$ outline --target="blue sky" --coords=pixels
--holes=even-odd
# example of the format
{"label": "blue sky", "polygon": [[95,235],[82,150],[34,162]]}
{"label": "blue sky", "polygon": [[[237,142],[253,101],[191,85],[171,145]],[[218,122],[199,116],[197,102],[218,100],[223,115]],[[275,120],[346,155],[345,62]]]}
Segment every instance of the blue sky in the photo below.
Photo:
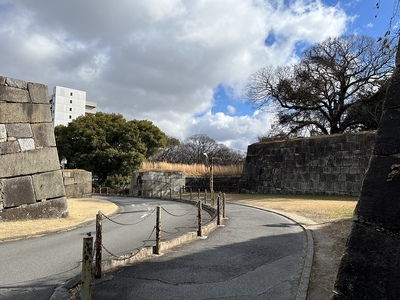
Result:
{"label": "blue sky", "polygon": [[282,65],[297,61],[304,48],[331,37],[346,34],[355,34],[372,36],[377,38],[387,31],[395,0],[380,0],[380,10],[375,9],[377,0],[165,0],[152,0],[118,1],[103,1],[101,6],[96,0],[77,1],[25,0],[0,0],[0,57],[1,75],[48,85],[50,94],[55,84],[86,91],[88,100],[98,102],[98,110],[123,114],[126,119],[148,119],[169,135],[183,140],[194,134],[206,134],[217,141],[235,149],[246,150],[248,145],[257,141],[257,137],[267,133],[273,121],[273,112],[255,110],[245,99],[244,90],[250,75],[259,69],[268,65]]}

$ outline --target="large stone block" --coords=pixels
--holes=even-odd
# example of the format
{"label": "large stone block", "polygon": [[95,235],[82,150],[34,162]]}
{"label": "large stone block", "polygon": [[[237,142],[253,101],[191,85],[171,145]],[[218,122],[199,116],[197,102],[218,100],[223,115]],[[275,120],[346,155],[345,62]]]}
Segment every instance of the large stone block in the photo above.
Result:
{"label": "large stone block", "polygon": [[2,155],[0,157],[0,178],[13,177],[21,175],[25,175],[38,173],[42,173],[52,171],[59,170],[60,166],[58,159],[57,149],[53,147],[54,148],[43,148],[43,149],[24,152],[14,154]]}
{"label": "large stone block", "polygon": [[28,89],[31,101],[33,102],[31,103],[39,103],[48,104],[49,102],[48,93],[48,89],[47,85],[36,83],[30,83],[29,81],[28,85]]}
{"label": "large stone block", "polygon": [[26,90],[21,89],[7,86],[0,86],[0,101],[4,101],[14,103],[29,103],[30,99],[28,91]]}
{"label": "large stone block", "polygon": [[372,223],[376,224],[376,226],[383,226],[389,228],[395,228],[400,231],[400,203],[399,199],[400,175],[400,158],[388,156],[373,156],[368,170],[365,176],[360,197],[355,210],[355,218],[361,222]]}
{"label": "large stone block", "polygon": [[46,122],[51,123],[52,121],[49,105],[41,104],[19,103],[2,103],[0,113],[0,123],[37,123]]}
{"label": "large stone block", "polygon": [[[19,145],[18,141],[12,141],[8,142],[0,142],[0,155],[11,154],[21,152],[20,143]],[[1,162],[1,158],[0,160]]]}
{"label": "large stone block", "polygon": [[32,176],[33,180],[33,184],[36,197],[37,200],[42,200],[56,198],[65,196],[65,191],[63,183],[62,175],[60,170],[52,172],[37,174]]}
{"label": "large stone block", "polygon": [[24,176],[20,177],[6,179],[0,179],[0,197],[3,203],[4,208],[14,207],[19,205],[35,203],[36,199],[34,193],[33,185],[31,176]]}
{"label": "large stone block", "polygon": [[332,299],[336,300],[353,299],[369,299],[373,300],[380,299],[400,299],[400,290],[397,285],[400,277],[400,245],[398,235],[384,230],[380,230],[362,224],[354,223],[347,244],[347,250],[340,265]]}
{"label": "large stone block", "polygon": [[7,141],[7,133],[5,124],[0,124],[0,142],[4,142]]}
{"label": "large stone block", "polygon": [[31,125],[34,137],[36,147],[39,148],[48,147],[52,147],[56,146],[55,138],[54,133],[54,129],[51,123],[36,123],[38,124],[33,124]]}
{"label": "large stone block", "polygon": [[68,209],[67,202],[65,197],[60,197],[62,198],[54,199],[49,201],[41,202],[30,204],[25,207],[17,207],[0,210],[0,220],[9,221],[31,219],[54,218],[68,217]]}
{"label": "large stone block", "polygon": [[23,138],[32,137],[33,135],[31,127],[32,126],[28,123],[15,123],[13,124],[7,124],[5,125],[7,132],[8,137]]}
{"label": "large stone block", "polygon": [[400,132],[400,109],[390,109],[385,111],[382,115],[381,120],[379,124],[379,128],[377,132],[377,139],[374,148],[374,153],[378,155],[388,155],[400,153],[400,135],[396,133]]}
{"label": "large stone block", "polygon": [[6,77],[5,80],[5,84],[3,85],[20,89],[27,90],[27,82],[19,79],[9,78],[11,77]]}

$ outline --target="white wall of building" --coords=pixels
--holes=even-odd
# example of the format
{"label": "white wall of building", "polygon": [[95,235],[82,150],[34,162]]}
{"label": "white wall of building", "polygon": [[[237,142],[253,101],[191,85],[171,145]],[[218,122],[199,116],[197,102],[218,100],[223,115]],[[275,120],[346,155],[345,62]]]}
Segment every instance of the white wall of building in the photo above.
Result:
{"label": "white wall of building", "polygon": [[53,121],[53,126],[62,125],[67,126],[69,122],[70,122],[80,116],[85,115],[86,109],[86,92],[84,91],[69,88],[58,86],[53,87],[53,94],[50,101],[51,105],[51,109]]}

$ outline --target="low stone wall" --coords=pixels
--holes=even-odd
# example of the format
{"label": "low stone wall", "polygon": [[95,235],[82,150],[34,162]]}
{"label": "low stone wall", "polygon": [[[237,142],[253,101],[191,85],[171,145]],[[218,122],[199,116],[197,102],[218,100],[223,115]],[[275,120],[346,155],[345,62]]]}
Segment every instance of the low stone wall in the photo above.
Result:
{"label": "low stone wall", "polygon": [[0,77],[0,220],[28,219],[58,217],[64,217],[68,215],[68,210],[55,140],[48,98],[47,86],[4,77]]}
{"label": "low stone wall", "polygon": [[161,197],[175,193],[179,193],[180,188],[182,188],[185,184],[185,172],[172,172],[166,171],[164,172],[135,172],[132,176],[130,191],[130,195],[134,196],[149,197]]}
{"label": "low stone wall", "polygon": [[241,182],[241,192],[247,192],[277,194],[317,194],[358,196],[361,190],[362,182],[371,156],[376,135],[372,133],[347,134],[331,136],[306,138],[301,139],[276,141],[252,144],[248,148],[247,155]]}
{"label": "low stone wall", "polygon": [[75,198],[90,197],[92,193],[92,173],[84,170],[70,170],[62,170],[62,174],[66,195],[69,198]]}

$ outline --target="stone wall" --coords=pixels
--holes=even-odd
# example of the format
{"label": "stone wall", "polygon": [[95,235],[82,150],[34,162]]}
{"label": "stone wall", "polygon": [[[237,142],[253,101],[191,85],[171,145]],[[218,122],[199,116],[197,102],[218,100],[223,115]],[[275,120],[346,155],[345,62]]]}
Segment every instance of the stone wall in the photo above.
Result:
{"label": "stone wall", "polygon": [[185,172],[172,172],[166,171],[164,172],[135,172],[132,176],[130,191],[130,195],[134,196],[151,197],[161,197],[176,193],[179,193],[180,188],[182,188],[185,184]]}
{"label": "stone wall", "polygon": [[92,173],[84,170],[75,169],[73,170],[62,170],[62,174],[66,195],[69,198],[79,198],[91,196],[92,192]]}
{"label": "stone wall", "polygon": [[252,144],[248,148],[247,155],[241,182],[241,192],[248,192],[278,194],[311,194],[344,195],[359,196],[363,180],[373,148],[376,137],[375,133],[359,133],[357,134],[348,134],[320,137],[316,137],[292,140],[284,140]]}
{"label": "stone wall", "polygon": [[[237,193],[240,191],[239,187],[240,179],[241,179],[240,175],[236,176],[220,175],[213,175],[213,186],[214,192]],[[199,188],[202,192],[205,190],[210,191],[210,175],[206,175],[208,176],[186,177],[186,182],[185,184],[186,190],[190,189],[193,191],[197,191]]]}
{"label": "stone wall", "polygon": [[53,129],[48,96],[47,86],[40,84],[4,77],[0,77],[0,215],[1,220],[27,219],[57,217],[64,217],[68,215],[67,205]]}

